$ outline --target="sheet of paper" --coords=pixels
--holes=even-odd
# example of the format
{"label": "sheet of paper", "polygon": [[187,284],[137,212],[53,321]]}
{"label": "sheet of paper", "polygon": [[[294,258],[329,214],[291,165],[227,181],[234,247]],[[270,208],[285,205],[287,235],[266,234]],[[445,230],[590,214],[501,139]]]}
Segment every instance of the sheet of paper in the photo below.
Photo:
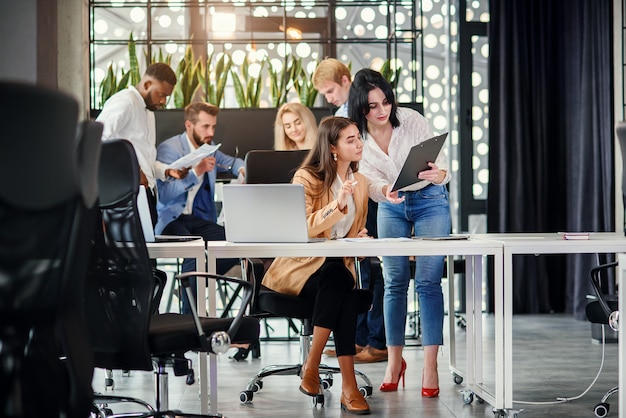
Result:
{"label": "sheet of paper", "polygon": [[362,242],[364,243],[378,241],[385,241],[389,242],[398,241],[411,241],[411,238],[402,237],[394,238],[361,238],[356,237],[352,238],[341,238],[337,240],[339,241],[354,242]]}
{"label": "sheet of paper", "polygon": [[181,169],[187,167],[192,167],[199,163],[203,159],[209,156],[215,152],[221,146],[221,142],[220,144],[214,145],[204,144],[192,152],[186,155],[171,163],[167,168],[174,169]]}

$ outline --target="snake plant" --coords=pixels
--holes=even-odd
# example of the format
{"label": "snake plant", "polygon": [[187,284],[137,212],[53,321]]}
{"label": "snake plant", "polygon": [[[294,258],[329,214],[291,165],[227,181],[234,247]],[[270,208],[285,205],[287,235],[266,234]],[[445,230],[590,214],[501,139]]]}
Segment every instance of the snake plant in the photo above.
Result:
{"label": "snake plant", "polygon": [[108,67],[106,75],[103,79],[100,85],[100,107],[102,107],[107,100],[114,94],[123,89],[127,87],[130,77],[130,72],[125,72],[123,68],[121,70],[120,68],[121,74],[118,81],[117,71],[112,62]]}
{"label": "snake plant", "polygon": [[232,78],[237,102],[241,108],[255,108],[260,106],[260,98],[263,82],[262,72],[267,60],[265,56],[260,62],[260,67],[258,75],[257,77],[251,75],[249,69],[249,60],[245,59],[238,70],[234,67],[230,67],[230,71]]}
{"label": "snake plant", "polygon": [[191,45],[188,45],[184,56],[179,63],[176,71],[177,75],[177,82],[173,94],[174,104],[176,108],[183,108],[192,102],[193,99],[200,86],[200,82],[198,74],[201,70],[201,64],[200,60],[196,60]]}
{"label": "snake plant", "polygon": [[297,72],[293,77],[294,83],[294,87],[302,104],[308,107],[313,107],[318,94],[318,92],[315,88],[312,81],[312,73],[308,74],[302,66],[301,63],[301,59],[298,59]]}
{"label": "snake plant", "polygon": [[224,92],[232,64],[232,60],[230,55],[226,53],[222,54],[214,65],[212,64],[215,53],[211,53],[205,62],[202,62],[198,75],[201,87],[204,91],[205,100],[210,103],[220,106],[224,96]]}

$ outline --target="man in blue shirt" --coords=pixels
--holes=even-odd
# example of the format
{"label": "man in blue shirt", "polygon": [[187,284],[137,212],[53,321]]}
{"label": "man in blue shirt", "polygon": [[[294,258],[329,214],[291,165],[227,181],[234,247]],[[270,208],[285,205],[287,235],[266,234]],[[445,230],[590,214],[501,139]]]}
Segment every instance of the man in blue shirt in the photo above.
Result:
{"label": "man in blue shirt", "polygon": [[[158,220],[155,229],[156,234],[175,235],[193,235],[202,236],[205,241],[214,241],[225,240],[225,228],[216,223],[218,215],[214,199],[216,177],[218,172],[229,172],[241,178],[245,175],[243,160],[225,154],[218,150],[189,169],[188,175],[182,179],[166,178],[166,180],[157,180],[158,198],[157,206]],[[170,164],[205,144],[215,145],[213,141],[219,108],[211,104],[200,102],[189,104],[185,109],[185,131],[181,134],[168,139],[159,145],[157,152],[157,160],[166,164]],[[220,259],[217,263],[217,274],[224,274],[239,261],[235,259]],[[195,271],[195,259],[184,259],[182,272]],[[182,306],[182,313],[190,313],[188,299],[183,291]],[[192,290],[195,291],[195,284],[192,282]]]}

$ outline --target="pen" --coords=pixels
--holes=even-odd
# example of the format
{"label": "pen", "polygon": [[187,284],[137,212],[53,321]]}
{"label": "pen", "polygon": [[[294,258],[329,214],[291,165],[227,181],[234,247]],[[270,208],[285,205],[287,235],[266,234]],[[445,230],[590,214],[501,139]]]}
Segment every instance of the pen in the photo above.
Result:
{"label": "pen", "polygon": [[354,186],[358,184],[358,181],[354,181],[353,183],[352,181],[352,186]]}

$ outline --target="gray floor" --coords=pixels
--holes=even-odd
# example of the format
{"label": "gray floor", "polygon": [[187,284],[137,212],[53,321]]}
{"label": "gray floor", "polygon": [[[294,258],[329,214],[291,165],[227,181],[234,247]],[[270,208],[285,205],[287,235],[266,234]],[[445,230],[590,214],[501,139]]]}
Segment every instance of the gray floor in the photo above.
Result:
{"label": "gray floor", "polygon": [[[515,409],[523,409],[520,417],[595,417],[593,409],[607,389],[617,384],[617,344],[606,344],[604,367],[598,379],[588,392],[578,399],[562,402],[556,399],[579,397],[592,383],[602,363],[602,345],[592,341],[589,323],[575,320],[568,315],[516,315],[514,319],[514,389]],[[219,388],[218,411],[227,417],[327,417],[352,416],[339,410],[340,386],[338,382],[325,393],[325,407],[313,407],[309,398],[298,391],[299,379],[294,376],[272,376],[265,379],[263,389],[255,395],[252,404],[244,405],[239,402],[239,393],[250,379],[263,365],[298,362],[299,352],[297,341],[264,341],[261,346],[262,358],[237,362],[224,355],[219,358]],[[446,345],[441,349],[440,364],[440,398],[428,399],[420,397],[422,350],[411,338],[404,354],[408,364],[405,388],[395,393],[382,393],[376,389],[384,374],[386,363],[361,365],[357,368],[367,374],[375,387],[373,395],[368,401],[374,417],[493,417],[492,407],[475,399],[471,404],[465,404],[460,393],[464,385],[456,385],[448,369],[448,336],[446,332]],[[124,378],[118,370],[114,372],[116,386],[113,394],[135,396],[151,402],[154,398],[152,373],[148,372],[134,372]],[[198,385],[186,386],[184,377],[176,377],[170,372],[170,407],[196,413],[200,411],[198,396]],[[489,335],[493,327],[492,317],[485,314],[485,359],[493,358],[492,340]],[[93,387],[98,391],[104,391],[103,371],[97,370]],[[464,348],[465,331],[457,326],[455,331],[459,351]],[[608,417],[617,417],[617,394],[609,400],[611,405]],[[487,365],[485,369],[486,383],[494,382],[491,368]],[[283,325],[284,320],[273,320],[272,325],[279,331]],[[326,359],[329,365],[336,365],[336,359]],[[458,364],[463,368],[465,363],[459,358]]]}

